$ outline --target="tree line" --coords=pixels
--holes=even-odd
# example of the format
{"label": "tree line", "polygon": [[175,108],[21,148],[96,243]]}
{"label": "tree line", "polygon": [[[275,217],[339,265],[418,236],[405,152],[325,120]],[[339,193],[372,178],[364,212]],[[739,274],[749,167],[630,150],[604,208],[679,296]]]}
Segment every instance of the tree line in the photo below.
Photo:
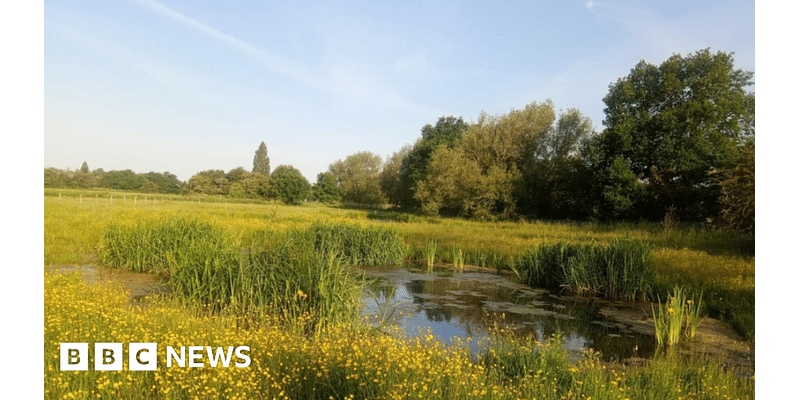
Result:
{"label": "tree line", "polygon": [[557,113],[551,101],[535,102],[501,115],[482,113],[475,122],[466,122],[463,117],[443,116],[434,124],[423,125],[420,138],[384,159],[366,150],[334,162],[311,183],[293,166],[281,165],[271,172],[265,144],[258,146],[250,172],[241,167],[229,171],[213,170],[198,172],[185,184],[169,173],[136,174],[131,171],[88,171],[86,164],[78,171],[45,170],[45,187],[92,187],[188,194],[198,193],[257,198],[276,198],[292,205],[311,200],[328,203],[341,202],[368,205],[387,205],[429,214],[455,215],[484,220],[522,218],[556,220],[677,220],[691,222],[716,221],[735,230],[753,233],[755,226],[755,94],[745,89],[753,83],[754,74],[734,68],[733,54],[705,49],[686,56],[674,55],[658,66],[641,61],[628,74],[609,86],[602,132],[595,132],[590,120],[575,108]]}

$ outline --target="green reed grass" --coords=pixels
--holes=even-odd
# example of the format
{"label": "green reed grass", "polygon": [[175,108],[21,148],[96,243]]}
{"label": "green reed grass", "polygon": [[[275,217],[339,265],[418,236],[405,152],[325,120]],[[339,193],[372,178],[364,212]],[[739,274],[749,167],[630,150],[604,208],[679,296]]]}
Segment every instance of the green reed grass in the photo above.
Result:
{"label": "green reed grass", "polygon": [[698,326],[704,318],[701,314],[703,310],[702,290],[695,300],[694,293],[686,302],[686,333],[689,338],[695,337]]}
{"label": "green reed grass", "polygon": [[656,341],[658,345],[675,345],[679,342],[682,335],[692,338],[696,333],[697,327],[701,321],[702,301],[702,295],[701,293],[696,301],[694,295],[690,296],[686,290],[677,285],[668,296],[664,305],[658,298],[658,313],[653,307],[654,323],[656,334]]}
{"label": "green reed grass", "polygon": [[[392,226],[370,225],[365,226],[343,223],[315,222],[306,231],[309,236],[306,240],[312,240],[315,251],[326,252],[330,251],[338,254],[346,264],[353,265],[385,266],[402,264],[408,250],[397,228]],[[305,233],[295,232],[296,236],[300,237]]]}
{"label": "green reed grass", "polygon": [[453,248],[451,251],[451,255],[453,266],[456,271],[463,272],[465,267],[465,261],[464,252],[460,249]]}
{"label": "green reed grass", "polygon": [[522,281],[528,285],[553,289],[561,287],[578,294],[602,295],[612,299],[631,299],[644,298],[649,294],[653,271],[653,262],[648,245],[632,239],[613,239],[607,245],[560,242],[556,243],[544,243],[518,256],[513,265],[513,270],[518,273]]}
{"label": "green reed grass", "polygon": [[667,299],[663,306],[659,298],[658,302],[658,312],[653,308],[656,343],[660,346],[665,344],[671,346],[677,344],[680,338],[684,319],[684,312],[683,303],[685,300],[685,295],[682,289],[676,288],[674,292]]}
{"label": "green reed grass", "polygon": [[424,255],[427,262],[427,270],[429,273],[432,272],[434,266],[437,249],[437,240],[434,238],[426,240],[426,245],[424,251]]}
{"label": "green reed grass", "polygon": [[200,302],[216,310],[226,309],[239,314],[246,314],[259,309],[268,309],[288,320],[296,321],[311,314],[306,330],[316,330],[323,325],[351,320],[358,316],[363,278],[349,269],[351,265],[379,265],[398,264],[403,261],[406,248],[396,229],[378,226],[362,226],[338,223],[316,223],[307,228],[296,228],[278,232],[265,233],[258,248],[242,248],[240,239],[211,224],[180,218],[169,218],[161,221],[144,221],[128,226],[112,224],[105,231],[101,247],[100,260],[103,264],[132,270],[158,273],[167,278],[174,292],[186,300]]}

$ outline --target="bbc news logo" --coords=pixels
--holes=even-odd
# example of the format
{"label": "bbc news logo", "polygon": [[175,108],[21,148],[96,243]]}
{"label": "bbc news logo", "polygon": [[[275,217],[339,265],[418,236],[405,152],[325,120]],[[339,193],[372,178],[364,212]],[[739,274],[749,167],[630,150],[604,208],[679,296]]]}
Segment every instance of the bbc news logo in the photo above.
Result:
{"label": "bbc news logo", "polygon": [[[187,346],[181,346],[177,349],[172,346],[166,346],[166,366],[170,368],[176,365],[182,368],[189,368],[205,367],[204,356],[207,356],[208,366],[213,367],[220,365],[229,368],[232,360],[235,367],[243,368],[249,366],[251,362],[249,355],[250,347],[246,346],[233,347],[229,345],[226,350],[221,347],[213,348],[209,346]],[[158,343],[128,343],[128,371],[156,371],[158,367]],[[60,371],[89,371],[89,343],[60,343]],[[122,343],[94,343],[94,371],[122,371],[124,356]]]}

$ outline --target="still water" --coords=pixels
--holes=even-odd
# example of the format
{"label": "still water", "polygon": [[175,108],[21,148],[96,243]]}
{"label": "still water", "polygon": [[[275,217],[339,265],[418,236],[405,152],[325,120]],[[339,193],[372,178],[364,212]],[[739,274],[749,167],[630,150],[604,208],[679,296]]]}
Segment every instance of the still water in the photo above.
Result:
{"label": "still water", "polygon": [[494,326],[514,328],[519,334],[531,336],[539,341],[545,341],[557,332],[561,332],[565,348],[576,353],[589,348],[600,351],[605,360],[652,356],[655,345],[653,337],[637,334],[624,324],[607,319],[597,311],[614,305],[601,299],[563,296],[557,292],[533,288],[515,282],[508,277],[489,273],[440,271],[429,274],[412,268],[381,269],[375,268],[361,268],[372,282],[362,298],[364,305],[363,315],[388,315],[386,323],[402,327],[409,336],[426,335],[428,329],[441,341],[449,344],[454,336],[473,339],[471,346],[473,350],[478,350],[476,342],[490,337],[490,328]]}

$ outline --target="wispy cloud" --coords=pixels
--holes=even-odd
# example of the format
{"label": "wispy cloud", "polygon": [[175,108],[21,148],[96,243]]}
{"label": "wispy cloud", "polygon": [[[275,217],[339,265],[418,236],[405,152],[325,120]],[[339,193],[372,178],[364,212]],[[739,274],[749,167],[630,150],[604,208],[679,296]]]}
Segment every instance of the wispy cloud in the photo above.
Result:
{"label": "wispy cloud", "polygon": [[160,3],[153,0],[134,0],[139,4],[148,9],[182,24],[199,32],[247,56],[270,70],[293,79],[305,85],[322,90],[330,90],[325,80],[320,78],[314,71],[306,66],[288,58],[253,45],[217,30]]}
{"label": "wispy cloud", "polygon": [[[251,44],[209,26],[155,0],[133,0],[143,7],[197,31],[241,53],[274,72],[292,79],[302,84],[328,93],[343,104],[366,108],[389,109],[402,109],[419,111],[424,110],[401,96],[384,84],[378,84],[383,81],[368,65],[347,60],[344,64],[327,64],[323,70],[316,70],[284,56]],[[415,60],[417,68],[421,60]]]}

